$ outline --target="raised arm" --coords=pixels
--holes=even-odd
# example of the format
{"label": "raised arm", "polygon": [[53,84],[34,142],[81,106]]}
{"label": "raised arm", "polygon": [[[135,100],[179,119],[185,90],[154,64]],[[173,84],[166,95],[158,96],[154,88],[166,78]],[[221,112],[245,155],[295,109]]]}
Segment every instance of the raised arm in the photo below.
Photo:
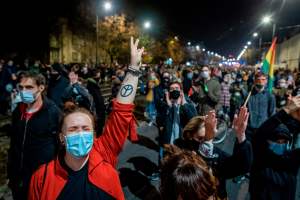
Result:
{"label": "raised arm", "polygon": [[144,49],[145,48],[138,49],[139,40],[138,39],[134,42],[132,36],[130,41],[131,51],[131,64],[128,69],[128,73],[127,73],[123,82],[122,83],[116,99],[116,101],[120,103],[127,104],[133,103],[136,93],[138,83],[138,79],[140,71],[140,65],[141,59]]}
{"label": "raised arm", "polygon": [[107,120],[102,135],[95,141],[94,146],[96,151],[100,153],[103,158],[108,162],[114,166],[116,165],[117,157],[121,151],[129,132],[131,140],[137,140],[136,127],[135,119],[133,113],[134,105],[132,104],[134,100],[137,88],[138,78],[140,73],[139,69],[142,55],[144,48],[138,49],[139,40],[133,41],[132,37],[130,42],[131,50],[131,65],[129,68],[125,78],[118,93],[117,98],[113,100],[113,106],[112,111]]}

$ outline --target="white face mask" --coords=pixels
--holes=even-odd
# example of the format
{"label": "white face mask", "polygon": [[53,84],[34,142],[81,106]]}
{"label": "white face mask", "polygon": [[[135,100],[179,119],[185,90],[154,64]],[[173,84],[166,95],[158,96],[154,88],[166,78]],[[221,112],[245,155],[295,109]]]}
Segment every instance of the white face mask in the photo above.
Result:
{"label": "white face mask", "polygon": [[201,77],[205,79],[207,79],[209,76],[209,72],[205,71],[201,72]]}
{"label": "white face mask", "polygon": [[281,88],[287,88],[287,84],[285,83],[280,83],[279,86]]}

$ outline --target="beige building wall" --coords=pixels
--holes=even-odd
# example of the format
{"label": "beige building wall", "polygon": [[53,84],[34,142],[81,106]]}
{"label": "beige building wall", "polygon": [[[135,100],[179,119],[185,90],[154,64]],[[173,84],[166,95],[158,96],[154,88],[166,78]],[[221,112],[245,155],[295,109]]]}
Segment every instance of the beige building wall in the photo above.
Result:
{"label": "beige building wall", "polygon": [[277,66],[283,67],[287,67],[286,66],[290,69],[298,69],[300,60],[300,34],[297,35],[285,41],[277,46],[276,58],[276,62]]}
{"label": "beige building wall", "polygon": [[63,63],[91,63],[89,64],[95,63],[95,59],[96,55],[95,54],[96,50],[95,33],[87,31],[74,32],[70,29],[66,20],[61,20],[60,25],[60,32],[55,34],[50,34],[50,63],[58,62]]}

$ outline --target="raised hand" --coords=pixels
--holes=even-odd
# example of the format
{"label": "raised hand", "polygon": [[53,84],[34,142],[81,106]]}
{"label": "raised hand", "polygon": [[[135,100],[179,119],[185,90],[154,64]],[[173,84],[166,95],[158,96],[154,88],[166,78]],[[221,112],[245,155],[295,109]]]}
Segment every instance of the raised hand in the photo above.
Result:
{"label": "raised hand", "polygon": [[170,94],[167,90],[165,93],[166,101],[169,107],[173,106],[172,105],[172,103],[170,99]]}
{"label": "raised hand", "polygon": [[296,97],[291,97],[288,99],[288,103],[287,104],[283,109],[289,114],[290,114],[300,109],[300,96],[294,96]]}
{"label": "raised hand", "polygon": [[134,40],[132,36],[130,42],[131,54],[131,66],[137,69],[139,69],[140,63],[142,59],[142,56],[144,51],[144,47],[140,48],[140,49],[138,48],[139,40],[138,38],[134,43]]}
{"label": "raised hand", "polygon": [[205,119],[205,139],[206,141],[211,140],[215,137],[217,124],[217,120],[215,111],[214,110],[209,112]]}
{"label": "raised hand", "polygon": [[249,113],[246,106],[245,108],[244,106],[240,108],[239,114],[234,116],[233,125],[233,129],[235,130],[236,136],[238,140],[239,143],[241,143],[246,140],[245,131],[247,127],[249,114]]}

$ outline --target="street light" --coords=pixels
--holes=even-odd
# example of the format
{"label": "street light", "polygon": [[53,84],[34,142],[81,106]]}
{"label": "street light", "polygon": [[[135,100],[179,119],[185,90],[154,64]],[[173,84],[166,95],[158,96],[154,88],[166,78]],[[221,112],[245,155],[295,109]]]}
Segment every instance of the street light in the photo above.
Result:
{"label": "street light", "polygon": [[[96,11],[96,65],[98,65],[98,51],[99,35],[99,16],[97,10]],[[105,3],[104,1],[103,7],[105,11],[110,11],[112,8],[112,3],[110,1],[106,1]],[[96,7],[97,9],[97,6]]]}
{"label": "street light", "polygon": [[203,48],[202,51],[205,52],[207,50]]}
{"label": "street light", "polygon": [[[264,24],[268,24],[272,22],[273,21],[274,21],[271,17],[270,15],[267,15],[262,18],[262,23]],[[276,23],[273,22],[272,39],[273,38],[274,38],[276,30]]]}
{"label": "street light", "polygon": [[247,45],[251,45],[252,43],[253,42],[249,41],[248,40]]}
{"label": "street light", "polygon": [[267,24],[271,22],[272,20],[271,16],[267,15],[262,18],[262,22],[263,24]]}
{"label": "street light", "polygon": [[147,29],[151,28],[151,22],[150,21],[146,21],[144,24],[144,28]]}
{"label": "street light", "polygon": [[254,34],[253,32],[253,37],[257,37],[258,35],[258,33],[256,31]]}
{"label": "street light", "polygon": [[245,44],[244,49],[247,49],[249,47],[246,45]]}
{"label": "street light", "polygon": [[111,2],[108,1],[103,4],[104,10],[108,11],[112,9],[112,5]]}
{"label": "street light", "polygon": [[200,50],[200,46],[198,44],[196,47],[197,52],[198,51]]}
{"label": "street light", "polygon": [[191,42],[186,43],[188,44],[189,47],[191,44]]}

